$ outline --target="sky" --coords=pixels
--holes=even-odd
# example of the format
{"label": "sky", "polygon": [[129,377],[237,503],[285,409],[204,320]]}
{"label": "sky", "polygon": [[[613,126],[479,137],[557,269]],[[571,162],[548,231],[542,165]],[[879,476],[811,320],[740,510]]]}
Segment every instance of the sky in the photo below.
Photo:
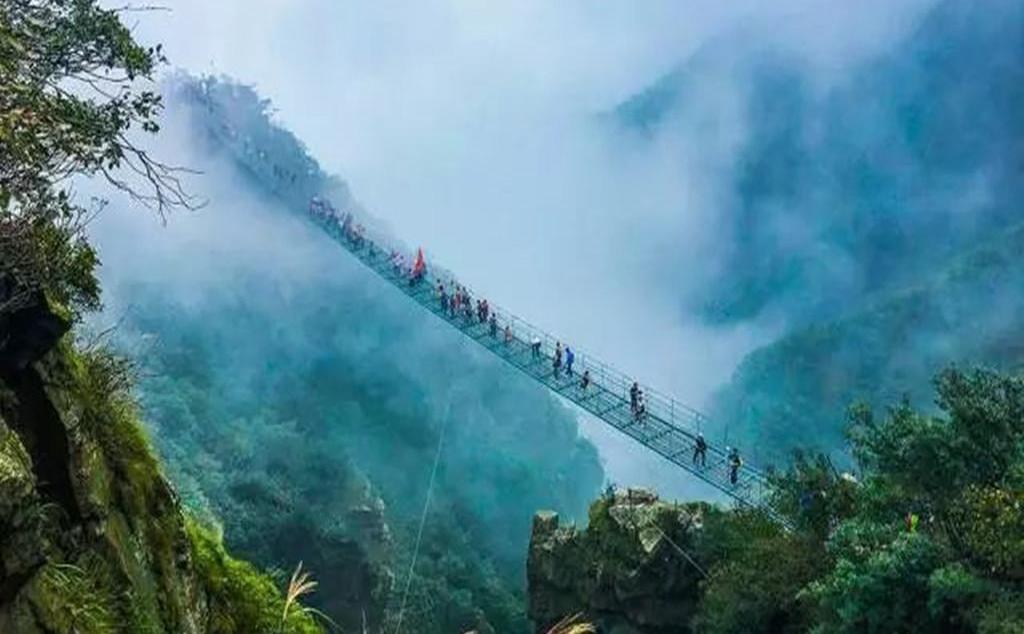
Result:
{"label": "sky", "polygon": [[[500,305],[648,383],[698,406],[730,373],[745,353],[776,336],[785,325],[768,319],[721,328],[708,328],[686,313],[680,297],[700,278],[710,255],[721,246],[714,203],[726,185],[718,175],[747,134],[742,108],[743,90],[727,73],[705,80],[699,99],[725,123],[709,130],[698,121],[678,121],[684,133],[642,145],[627,134],[610,130],[600,116],[681,64],[708,42],[753,37],[802,59],[815,84],[826,90],[859,62],[885,52],[931,4],[930,0],[859,0],[836,2],[735,0],[731,2],[653,0],[649,2],[426,0],[416,2],[313,0],[163,0],[164,10],[129,14],[127,19],[142,42],[161,42],[173,66],[195,73],[224,74],[253,85],[274,103],[279,120],[303,139],[325,170],[347,179],[356,198],[407,242],[424,246],[429,254]],[[678,476],[636,451],[631,442],[590,421],[583,428],[601,448],[612,481],[653,485]],[[665,252],[685,253],[677,270],[663,271]]]}

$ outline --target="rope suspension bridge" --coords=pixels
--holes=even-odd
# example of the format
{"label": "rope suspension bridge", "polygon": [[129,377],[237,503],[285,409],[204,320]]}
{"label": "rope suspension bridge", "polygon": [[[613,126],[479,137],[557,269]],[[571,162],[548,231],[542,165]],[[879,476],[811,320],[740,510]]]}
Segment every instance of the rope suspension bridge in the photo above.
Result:
{"label": "rope suspension bridge", "polygon": [[[646,386],[639,386],[643,396],[643,409],[639,414],[630,393],[633,382],[629,377],[592,357],[577,352],[571,373],[567,367],[555,368],[553,362],[560,340],[520,319],[506,310],[491,305],[488,315],[494,314],[496,328],[486,319],[479,318],[473,308],[452,311],[442,304],[438,291],[439,285],[453,281],[424,266],[411,278],[409,270],[394,260],[395,250],[362,235],[362,231],[351,228],[351,215],[347,221],[324,201],[315,198],[310,206],[309,218],[364,265],[419,305],[519,371],[553,392],[640,443],[690,474],[720,491],[741,506],[760,509],[778,521],[782,521],[768,503],[769,488],[765,474],[753,466],[734,459],[726,449],[704,440],[701,432],[708,420],[701,412]],[[696,450],[699,442],[705,447],[702,460]],[[584,372],[590,375],[586,386],[582,380]]]}
{"label": "rope suspension bridge", "polygon": [[[474,311],[445,310],[436,291],[439,284],[456,278],[432,265],[423,269],[421,278],[412,284],[407,270],[391,261],[392,252],[407,252],[381,240],[377,241],[352,232],[344,217],[316,193],[324,192],[353,204],[346,186],[326,176],[293,135],[272,125],[254,138],[252,129],[242,134],[230,120],[233,110],[225,110],[220,99],[232,104],[239,90],[217,91],[216,81],[208,80],[184,88],[185,93],[203,107],[205,136],[228,150],[240,167],[291,209],[309,203],[308,218],[368,268],[418,304],[525,375],[643,445],[745,507],[759,509],[785,526],[786,522],[769,504],[770,488],[765,474],[754,466],[733,459],[726,448],[707,441],[700,461],[695,450],[708,419],[701,412],[649,387],[639,386],[643,396],[643,415],[638,415],[629,391],[634,381],[609,365],[577,351],[573,372],[553,367],[552,360],[560,340],[503,309],[491,305],[489,312],[499,323],[496,334],[487,320],[474,318]],[[583,373],[588,371],[590,382],[585,388],[581,380]],[[286,160],[290,167],[282,167],[279,161]]]}

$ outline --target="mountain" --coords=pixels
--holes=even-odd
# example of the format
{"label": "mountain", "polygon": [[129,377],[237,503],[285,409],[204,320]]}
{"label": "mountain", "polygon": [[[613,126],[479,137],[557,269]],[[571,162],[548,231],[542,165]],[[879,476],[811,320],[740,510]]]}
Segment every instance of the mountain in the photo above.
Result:
{"label": "mountain", "polygon": [[1024,263],[1019,256],[1024,248],[1024,225],[1020,225],[962,255],[920,285],[884,296],[866,308],[844,317],[797,330],[745,357],[729,383],[714,396],[713,418],[742,446],[754,448],[762,462],[784,464],[792,451],[800,447],[841,454],[844,444],[845,408],[859,400],[877,406],[906,397],[918,407],[928,408],[931,391],[931,377],[948,364],[993,366],[1010,372],[1024,367]]}
{"label": "mountain", "polygon": [[856,64],[841,76],[827,75],[758,37],[725,37],[709,43],[686,62],[612,113],[617,125],[651,141],[701,129],[723,132],[737,113],[713,108],[722,90],[739,100],[740,140],[709,177],[717,185],[721,241],[707,265],[707,285],[685,301],[709,322],[724,325],[763,318],[786,325],[783,336],[749,353],[708,406],[726,443],[737,443],[760,464],[784,464],[798,446],[824,451],[845,463],[844,411],[856,399],[879,405],[907,395],[917,406],[928,407],[931,377],[948,363],[981,364],[1014,369],[1021,361],[1023,271],[1015,258],[1022,245],[1021,218],[1024,118],[1024,7],[1015,2],[993,2],[981,13],[960,2],[935,2],[912,29],[880,54]]}
{"label": "mountain", "polygon": [[[766,43],[764,38],[732,33],[710,42],[677,69],[618,107],[611,118],[621,127],[650,140],[705,144],[702,154],[715,156],[701,179],[714,193],[711,199],[721,231],[707,263],[708,282],[687,302],[713,323],[728,323],[768,315],[798,326],[839,317],[881,293],[913,285],[963,249],[994,237],[1020,217],[1021,182],[1024,93],[1024,10],[1019,3],[1000,0],[977,12],[964,3],[946,0],[929,9],[916,27],[882,54],[859,63],[842,75],[825,77],[798,58]],[[739,140],[720,153],[713,152],[715,139],[728,138],[732,129]]]}

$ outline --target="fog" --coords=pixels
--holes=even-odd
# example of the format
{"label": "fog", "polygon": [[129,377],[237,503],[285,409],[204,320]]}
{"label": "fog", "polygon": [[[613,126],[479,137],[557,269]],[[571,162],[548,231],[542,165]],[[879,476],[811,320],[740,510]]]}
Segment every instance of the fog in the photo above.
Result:
{"label": "fog", "polygon": [[[924,0],[852,2],[650,2],[640,6],[582,2],[391,2],[185,0],[166,2],[170,10],[133,14],[135,35],[145,42],[162,42],[173,65],[194,73],[222,73],[253,86],[274,103],[280,121],[306,143],[323,168],[347,180],[356,198],[407,242],[424,246],[429,254],[495,302],[651,384],[699,407],[748,351],[781,333],[786,317],[772,314],[722,327],[710,327],[688,311],[683,297],[707,280],[721,254],[732,247],[717,205],[733,185],[721,176],[750,133],[744,86],[723,62],[717,73],[701,78],[691,117],[672,121],[673,133],[642,144],[633,133],[608,124],[606,114],[713,42],[747,46],[752,40],[801,60],[810,83],[825,92],[860,62],[883,53],[910,30],[931,3]],[[611,481],[653,485],[671,494],[686,493],[677,474],[592,420],[583,426],[601,450]],[[196,221],[178,214],[166,232],[150,219],[125,221],[150,227],[132,234],[131,249],[176,248],[175,225]],[[98,230],[108,271],[118,260],[118,214],[110,214]],[[281,246],[262,248],[259,241],[285,239],[275,230],[231,237],[267,254],[278,254]],[[206,264],[192,251],[191,271],[215,272],[210,265],[233,255],[221,250]],[[172,156],[189,156],[188,148],[166,147]],[[214,198],[202,214],[218,214],[218,200]],[[181,144],[165,134],[158,143]],[[219,197],[235,196],[218,187]]]}

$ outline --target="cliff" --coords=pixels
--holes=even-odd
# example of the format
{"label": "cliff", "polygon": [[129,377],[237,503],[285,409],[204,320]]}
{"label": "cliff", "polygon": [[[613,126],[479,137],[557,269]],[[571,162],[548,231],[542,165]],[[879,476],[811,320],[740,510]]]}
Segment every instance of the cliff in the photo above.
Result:
{"label": "cliff", "polygon": [[545,632],[564,619],[577,615],[596,624],[601,631],[619,634],[651,634],[683,631],[696,609],[702,572],[690,554],[701,538],[705,509],[703,505],[667,503],[645,490],[629,489],[607,494],[591,505],[589,526],[582,531],[573,526],[561,526],[557,514],[542,511],[535,516],[528,558],[529,612],[539,632]]}
{"label": "cliff", "polygon": [[78,350],[69,340],[70,320],[42,297],[0,322],[0,631],[6,634],[51,634],[129,632],[162,633],[320,632],[319,628],[299,605],[288,610],[274,582],[247,564],[229,557],[213,532],[186,518],[175,494],[163,476],[136,419],[135,406],[128,393],[130,377],[124,362],[99,349]]}

